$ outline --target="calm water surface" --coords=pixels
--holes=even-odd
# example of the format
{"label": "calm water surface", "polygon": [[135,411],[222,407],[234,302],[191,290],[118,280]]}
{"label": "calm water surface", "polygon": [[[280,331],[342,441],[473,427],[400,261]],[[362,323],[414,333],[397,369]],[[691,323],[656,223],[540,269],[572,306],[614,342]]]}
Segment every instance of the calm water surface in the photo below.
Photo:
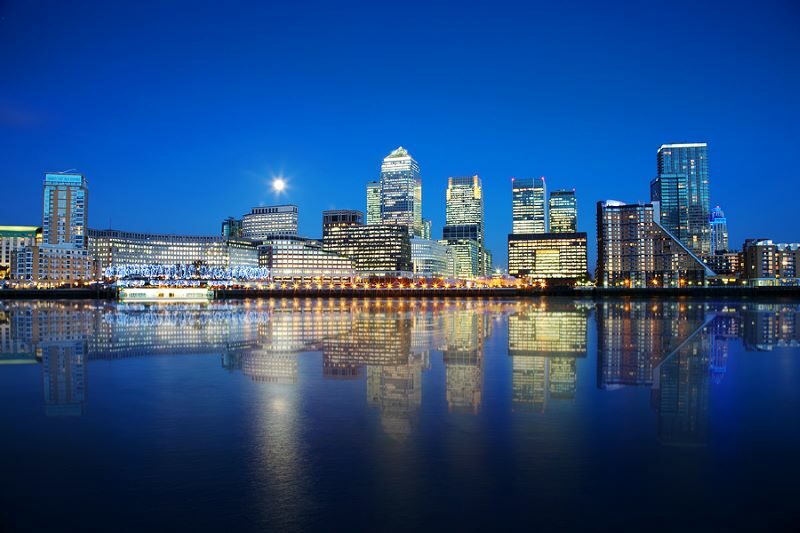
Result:
{"label": "calm water surface", "polygon": [[357,530],[650,529],[723,530],[739,528],[782,530],[797,527],[800,431],[800,304],[754,302],[523,300],[340,300],[217,301],[207,306],[152,306],[98,302],[0,302],[0,530],[48,531],[239,530],[290,529]]}

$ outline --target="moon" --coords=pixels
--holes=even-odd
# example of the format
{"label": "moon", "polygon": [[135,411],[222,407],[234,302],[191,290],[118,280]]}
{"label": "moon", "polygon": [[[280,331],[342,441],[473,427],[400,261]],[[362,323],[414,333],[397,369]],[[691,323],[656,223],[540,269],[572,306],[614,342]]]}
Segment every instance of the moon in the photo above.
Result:
{"label": "moon", "polygon": [[278,177],[273,179],[272,183],[272,187],[275,192],[279,193],[283,192],[286,188],[287,184],[285,179],[281,177]]}

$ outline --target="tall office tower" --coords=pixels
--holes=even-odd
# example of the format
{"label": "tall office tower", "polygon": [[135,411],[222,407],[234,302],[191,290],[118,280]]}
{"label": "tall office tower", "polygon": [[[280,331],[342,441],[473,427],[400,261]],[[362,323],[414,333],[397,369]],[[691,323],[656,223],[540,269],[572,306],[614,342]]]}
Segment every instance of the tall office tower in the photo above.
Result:
{"label": "tall office tower", "polygon": [[385,224],[402,224],[408,227],[409,235],[421,237],[423,233],[422,212],[422,185],[419,165],[404,148],[398,147],[384,159],[381,168],[381,221]]}
{"label": "tall office tower", "polygon": [[684,242],[694,253],[699,254],[709,253],[711,248],[710,227],[708,223],[710,214],[709,186],[708,153],[707,143],[685,143],[683,144],[665,144],[660,147],[657,154],[657,170],[658,176],[673,174],[685,175],[687,179],[688,216],[687,221],[687,238]]}
{"label": "tall office tower", "polygon": [[689,232],[688,178],[686,174],[665,173],[658,176],[652,180],[650,186],[651,200],[654,206],[658,205],[658,218],[661,225],[674,236],[687,245],[690,241]]}
{"label": "tall office tower", "polygon": [[727,221],[725,215],[720,206],[716,206],[711,213],[710,219],[711,241],[711,253],[714,254],[725,251],[728,251],[729,247]]}
{"label": "tall office tower", "polygon": [[432,232],[432,220],[430,219],[423,219],[423,234],[422,238],[426,240],[431,240]]}
{"label": "tall office tower", "polygon": [[379,181],[372,181],[367,183],[366,192],[366,224],[381,224],[381,185]]}
{"label": "tall office tower", "polygon": [[43,213],[42,242],[46,245],[59,245],[70,244],[80,248],[85,248],[87,243],[88,195],[88,186],[85,177],[79,174],[59,173],[47,173],[44,180],[43,193]]}
{"label": "tall office tower", "polygon": [[[480,177],[476,175],[469,177],[449,177],[446,195],[446,224],[443,230],[443,238],[450,245],[464,245],[473,240],[477,246],[478,258],[475,270],[469,277],[486,275],[486,252],[484,244],[484,216],[482,187]],[[464,273],[470,271],[473,263],[471,254],[464,254],[456,253],[454,257],[459,258],[469,259],[469,269],[466,264],[456,267],[456,271]]]}
{"label": "tall office tower", "polygon": [[512,233],[517,234],[543,233],[547,232],[546,205],[546,186],[544,177],[538,178],[512,178]]}
{"label": "tall office tower", "polygon": [[259,207],[253,208],[250,213],[244,215],[242,219],[242,237],[255,240],[261,240],[277,236],[296,236],[298,232],[298,207],[294,205],[277,205],[279,206]]}
{"label": "tall office tower", "polygon": [[549,231],[555,233],[572,233],[577,232],[577,203],[574,189],[570,190],[560,190],[551,192],[549,200]]}
{"label": "tall office tower", "polygon": [[626,204],[615,201],[606,201],[597,203],[597,229],[598,249],[596,283],[603,287],[678,287],[704,284],[706,276],[715,275],[689,248],[661,226],[655,217],[656,210],[652,204]]}
{"label": "tall office tower", "polygon": [[363,225],[364,215],[361,211],[355,210],[327,210],[322,212],[323,218],[323,237],[329,234],[332,228],[357,225]]}

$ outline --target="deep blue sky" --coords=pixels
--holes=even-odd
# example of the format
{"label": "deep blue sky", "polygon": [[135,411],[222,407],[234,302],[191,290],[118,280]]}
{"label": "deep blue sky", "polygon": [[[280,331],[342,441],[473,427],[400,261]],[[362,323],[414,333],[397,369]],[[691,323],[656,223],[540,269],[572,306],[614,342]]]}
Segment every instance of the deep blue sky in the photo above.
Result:
{"label": "deep blue sky", "polygon": [[546,176],[550,188],[577,188],[580,229],[595,237],[594,205],[598,199],[647,200],[657,147],[666,142],[707,141],[710,146],[711,197],[728,215],[732,245],[752,235],[797,241],[800,127],[800,8],[796,2],[539,2],[471,6],[464,2],[261,2],[48,2],[0,0],[0,224],[39,224],[43,172],[76,168],[90,181],[90,227],[133,230],[217,234],[221,219],[275,201],[268,187],[270,175],[285,173],[292,187],[279,201],[299,204],[301,234],[319,237],[323,208],[364,208],[364,183],[378,176],[381,159],[399,144],[408,148],[422,166],[424,215],[433,219],[435,236],[441,235],[447,176],[479,173],[484,181],[489,246],[502,266],[510,223],[510,176]]}

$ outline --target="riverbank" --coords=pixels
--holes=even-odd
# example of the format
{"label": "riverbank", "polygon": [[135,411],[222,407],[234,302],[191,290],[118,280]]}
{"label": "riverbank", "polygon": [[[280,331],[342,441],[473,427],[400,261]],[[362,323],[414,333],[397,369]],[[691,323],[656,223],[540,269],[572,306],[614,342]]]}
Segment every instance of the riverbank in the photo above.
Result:
{"label": "riverbank", "polygon": [[[642,298],[653,299],[681,297],[708,299],[770,300],[779,299],[800,300],[800,287],[739,287],[724,286],[699,288],[650,288],[646,289],[610,288],[576,289],[566,287],[538,288],[421,288],[408,289],[386,288],[319,289],[313,288],[283,289],[215,289],[215,299],[282,298],[425,298],[429,297],[444,298],[525,298],[547,296],[560,296],[591,299],[624,298]],[[74,288],[70,289],[0,289],[0,299],[40,299],[44,300],[67,299],[89,299],[112,300],[117,298],[116,290],[109,288]]]}

